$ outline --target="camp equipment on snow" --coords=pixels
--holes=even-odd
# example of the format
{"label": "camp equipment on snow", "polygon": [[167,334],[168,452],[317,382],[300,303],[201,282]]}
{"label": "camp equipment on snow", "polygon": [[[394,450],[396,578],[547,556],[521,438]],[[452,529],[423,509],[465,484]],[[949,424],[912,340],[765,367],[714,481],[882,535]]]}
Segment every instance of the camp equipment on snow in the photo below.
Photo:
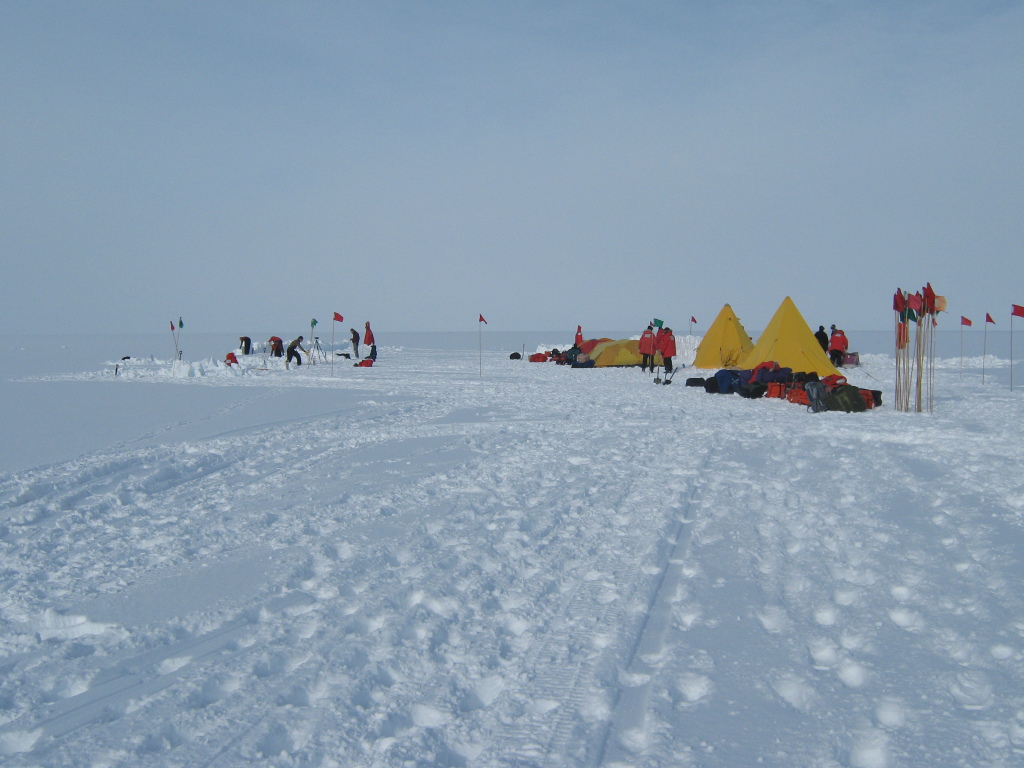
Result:
{"label": "camp equipment on snow", "polygon": [[786,398],[788,402],[807,406],[809,403],[808,395],[805,389],[793,387],[788,390],[787,389]]}
{"label": "camp equipment on snow", "polygon": [[826,400],[828,391],[827,385],[823,382],[808,382],[804,388],[807,400],[808,409],[816,413],[831,410]]}
{"label": "camp equipment on snow", "polygon": [[825,395],[824,400],[828,410],[832,411],[851,412],[862,412],[868,409],[863,397],[857,387],[850,385],[842,385]]}

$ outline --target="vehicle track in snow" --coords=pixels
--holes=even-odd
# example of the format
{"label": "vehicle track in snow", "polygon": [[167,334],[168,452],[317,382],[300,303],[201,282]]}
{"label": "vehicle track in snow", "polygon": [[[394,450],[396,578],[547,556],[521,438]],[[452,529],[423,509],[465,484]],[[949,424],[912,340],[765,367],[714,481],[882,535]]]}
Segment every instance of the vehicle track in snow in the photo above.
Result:
{"label": "vehicle track in snow", "polygon": [[653,589],[638,632],[623,664],[624,686],[618,690],[608,724],[601,738],[595,761],[595,765],[626,764],[634,758],[637,748],[645,743],[647,730],[645,724],[652,686],[651,679],[662,659],[665,636],[673,620],[672,609],[678,598],[678,591],[690,544],[689,534],[700,504],[700,492],[703,487],[702,476],[713,463],[720,450],[715,442],[709,442],[688,494],[676,509],[655,564],[658,570]]}

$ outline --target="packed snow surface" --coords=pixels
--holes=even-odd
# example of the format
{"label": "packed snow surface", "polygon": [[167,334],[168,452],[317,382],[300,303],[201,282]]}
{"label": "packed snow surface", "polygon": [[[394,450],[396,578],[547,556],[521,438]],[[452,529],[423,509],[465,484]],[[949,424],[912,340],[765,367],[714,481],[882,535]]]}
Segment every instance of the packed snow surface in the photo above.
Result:
{"label": "packed snow surface", "polygon": [[783,401],[713,395],[683,385],[690,368],[665,387],[637,369],[585,370],[508,360],[508,353],[382,347],[375,368],[354,368],[349,360],[289,370],[257,353],[231,369],[214,359],[173,364],[149,357],[6,381],[7,423],[15,425],[0,483],[0,764],[14,766],[649,766],[873,768],[1024,765],[1024,478],[1022,382],[1011,393],[1007,361],[990,361],[984,386],[978,360],[938,360],[933,414],[893,410],[893,357],[866,353],[850,382],[883,392],[885,406],[863,414],[815,413]]}

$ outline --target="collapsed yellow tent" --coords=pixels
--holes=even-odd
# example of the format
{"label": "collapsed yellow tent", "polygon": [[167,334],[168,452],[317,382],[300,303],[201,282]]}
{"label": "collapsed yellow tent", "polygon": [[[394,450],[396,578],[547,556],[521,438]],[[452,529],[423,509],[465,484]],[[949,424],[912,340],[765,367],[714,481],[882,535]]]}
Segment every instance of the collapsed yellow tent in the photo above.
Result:
{"label": "collapsed yellow tent", "polygon": [[[595,367],[613,367],[636,366],[641,365],[642,357],[638,350],[638,340],[634,339],[622,340],[603,341],[596,345],[588,356],[595,361]],[[663,365],[660,353],[656,353],[655,358],[655,365]]]}
{"label": "collapsed yellow tent", "polygon": [[753,343],[729,304],[725,304],[709,328],[697,350],[692,367],[707,369],[736,368],[739,360],[753,348]]}
{"label": "collapsed yellow tent", "polygon": [[786,296],[755,345],[739,362],[739,369],[751,369],[766,361],[775,361],[782,367],[789,367],[795,372],[815,372],[821,377],[839,373],[828,358],[790,297]]}

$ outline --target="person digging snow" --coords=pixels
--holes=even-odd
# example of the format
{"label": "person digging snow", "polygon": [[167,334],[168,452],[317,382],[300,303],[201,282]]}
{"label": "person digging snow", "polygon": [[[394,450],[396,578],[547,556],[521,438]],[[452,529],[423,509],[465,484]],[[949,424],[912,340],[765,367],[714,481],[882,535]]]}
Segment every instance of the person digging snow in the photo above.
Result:
{"label": "person digging snow", "polygon": [[302,346],[303,336],[300,335],[290,343],[287,349],[286,365],[286,369],[290,368],[290,363],[293,357],[298,365],[301,365],[301,358],[296,350],[299,350],[308,356],[308,352]]}

